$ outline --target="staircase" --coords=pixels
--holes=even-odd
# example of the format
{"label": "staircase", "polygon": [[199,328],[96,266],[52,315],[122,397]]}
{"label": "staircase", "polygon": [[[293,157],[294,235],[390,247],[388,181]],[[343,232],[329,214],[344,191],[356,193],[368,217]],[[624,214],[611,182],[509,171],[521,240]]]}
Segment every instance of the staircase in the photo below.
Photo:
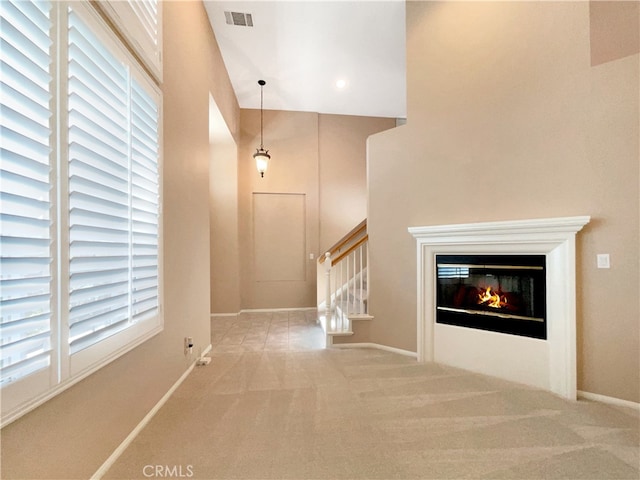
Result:
{"label": "staircase", "polygon": [[365,219],[323,254],[319,257],[317,267],[318,297],[318,316],[327,337],[326,342],[327,346],[333,345],[333,337],[353,335],[353,322],[361,320],[369,320],[373,318],[368,312],[368,246],[367,223]]}

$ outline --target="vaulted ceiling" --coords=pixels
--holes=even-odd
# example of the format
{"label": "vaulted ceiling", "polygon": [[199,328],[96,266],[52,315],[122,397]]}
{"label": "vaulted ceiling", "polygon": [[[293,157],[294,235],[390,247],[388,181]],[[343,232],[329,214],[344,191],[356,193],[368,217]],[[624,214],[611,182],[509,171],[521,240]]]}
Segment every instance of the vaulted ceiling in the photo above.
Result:
{"label": "vaulted ceiling", "polygon": [[[406,117],[405,8],[404,0],[385,0],[371,1],[349,0],[320,1],[300,0],[258,1],[217,1],[205,0],[205,6],[241,108],[260,108],[260,88],[257,81],[264,78],[264,109],[306,111],[323,113],[401,118]],[[250,18],[236,14],[234,20],[229,12],[250,14]],[[252,26],[236,25],[251,22]]]}

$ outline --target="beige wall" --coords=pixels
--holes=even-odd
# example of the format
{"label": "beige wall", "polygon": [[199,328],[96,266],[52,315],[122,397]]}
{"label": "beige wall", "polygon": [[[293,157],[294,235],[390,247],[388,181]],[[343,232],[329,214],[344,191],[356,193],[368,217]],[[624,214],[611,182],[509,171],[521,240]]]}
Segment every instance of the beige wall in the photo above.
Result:
{"label": "beige wall", "polygon": [[395,127],[395,119],[388,118],[363,117],[342,115],[319,115],[319,154],[320,162],[319,177],[321,210],[320,215],[320,252],[325,251],[364,219],[367,215],[366,152],[366,140],[370,135]]}
{"label": "beige wall", "polygon": [[[260,111],[242,109],[241,114],[241,134],[239,146],[239,190],[241,278],[242,309],[316,307],[316,256],[346,233],[366,216],[366,140],[369,135],[395,126],[395,119],[328,115],[304,112],[264,111],[264,146],[273,155],[264,178],[258,176],[252,156],[260,142]],[[281,215],[284,205],[276,208],[275,194],[298,195],[305,198],[304,239],[299,239],[299,222],[294,218]],[[286,251],[296,256],[285,261],[291,264],[282,265],[282,253],[273,246],[277,242],[288,247]],[[304,271],[300,280],[291,280],[290,270],[299,271],[300,266]],[[261,206],[261,218],[255,218],[257,200]],[[260,241],[255,235],[257,227],[262,237],[271,241]],[[266,227],[271,224],[275,231],[273,236]],[[268,222],[263,221],[263,216],[269,216]],[[272,194],[272,198],[261,194]]]}
{"label": "beige wall", "polygon": [[[416,351],[416,264],[414,239],[406,232],[409,226],[591,214],[592,222],[577,237],[579,390],[640,402],[638,366],[639,350],[639,138],[639,58],[637,53],[591,67],[589,26],[595,21],[586,2],[412,2],[407,3],[408,124],[369,139],[369,218],[372,315],[369,337],[372,341]],[[596,269],[596,253],[611,253],[611,270]]]}
{"label": "beige wall", "polygon": [[238,213],[238,156],[236,143],[224,120],[215,101],[211,97],[209,119],[210,141],[210,172],[209,176],[210,208],[211,267],[210,271],[211,285],[211,314],[237,313],[240,309],[240,283]]}
{"label": "beige wall", "polygon": [[[272,157],[264,177],[258,175],[252,155],[260,143],[260,110],[243,110],[241,112],[241,133],[239,147],[239,166],[240,186],[239,190],[241,273],[241,300],[243,309],[310,307],[315,306],[315,261],[309,260],[308,255],[318,250],[318,239],[318,115],[314,113],[271,111],[264,111],[264,145]],[[304,212],[302,220],[304,231],[300,239],[299,222],[293,218],[287,226],[287,219],[280,214],[277,201],[272,202],[266,197],[262,197],[260,216],[256,216],[255,194],[299,194],[303,198]],[[295,229],[294,233],[297,264],[303,271],[294,278],[290,276],[286,265],[281,265],[281,257],[272,248],[271,242],[281,242],[286,244],[291,241],[288,226]],[[283,227],[277,232],[267,232],[264,215],[272,216],[275,222]],[[260,226],[261,235],[257,239],[254,233],[254,225]],[[274,275],[265,275],[270,270]]]}
{"label": "beige wall", "polygon": [[592,67],[597,65],[638,53],[640,49],[640,30],[638,26],[639,20],[640,3],[636,1],[598,1],[589,1],[590,15],[590,38],[591,60]]}
{"label": "beige wall", "polygon": [[183,337],[193,336],[196,353],[210,343],[209,300],[209,233],[208,182],[209,166],[208,98],[211,91],[232,133],[237,136],[239,110],[201,2],[163,2],[164,10],[164,180],[164,307],[165,327],[162,333],[8,426],[2,430],[2,478],[55,479],[89,478],[181,375],[195,357],[188,358],[183,355]]}

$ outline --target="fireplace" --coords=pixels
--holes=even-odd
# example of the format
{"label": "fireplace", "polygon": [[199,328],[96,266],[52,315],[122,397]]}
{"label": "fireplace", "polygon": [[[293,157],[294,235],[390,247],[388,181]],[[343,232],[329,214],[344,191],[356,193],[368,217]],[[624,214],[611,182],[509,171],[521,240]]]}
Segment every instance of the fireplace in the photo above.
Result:
{"label": "fireplace", "polygon": [[445,324],[541,339],[547,339],[546,320],[546,300],[545,255],[436,255],[436,323]]}
{"label": "fireplace", "polygon": [[576,359],[575,252],[576,235],[591,219],[587,216],[410,227],[409,232],[416,238],[417,308],[417,357],[420,362],[433,361],[545,389],[570,399],[576,399],[577,385]]}

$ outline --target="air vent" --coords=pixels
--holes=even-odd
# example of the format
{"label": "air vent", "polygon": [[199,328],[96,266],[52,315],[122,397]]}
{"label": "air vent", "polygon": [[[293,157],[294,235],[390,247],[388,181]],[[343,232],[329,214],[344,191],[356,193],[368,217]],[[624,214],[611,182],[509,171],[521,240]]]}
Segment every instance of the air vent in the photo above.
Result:
{"label": "air vent", "polygon": [[230,25],[242,26],[246,26],[253,27],[252,15],[248,13],[235,12],[225,11],[224,13],[225,15],[226,23]]}

